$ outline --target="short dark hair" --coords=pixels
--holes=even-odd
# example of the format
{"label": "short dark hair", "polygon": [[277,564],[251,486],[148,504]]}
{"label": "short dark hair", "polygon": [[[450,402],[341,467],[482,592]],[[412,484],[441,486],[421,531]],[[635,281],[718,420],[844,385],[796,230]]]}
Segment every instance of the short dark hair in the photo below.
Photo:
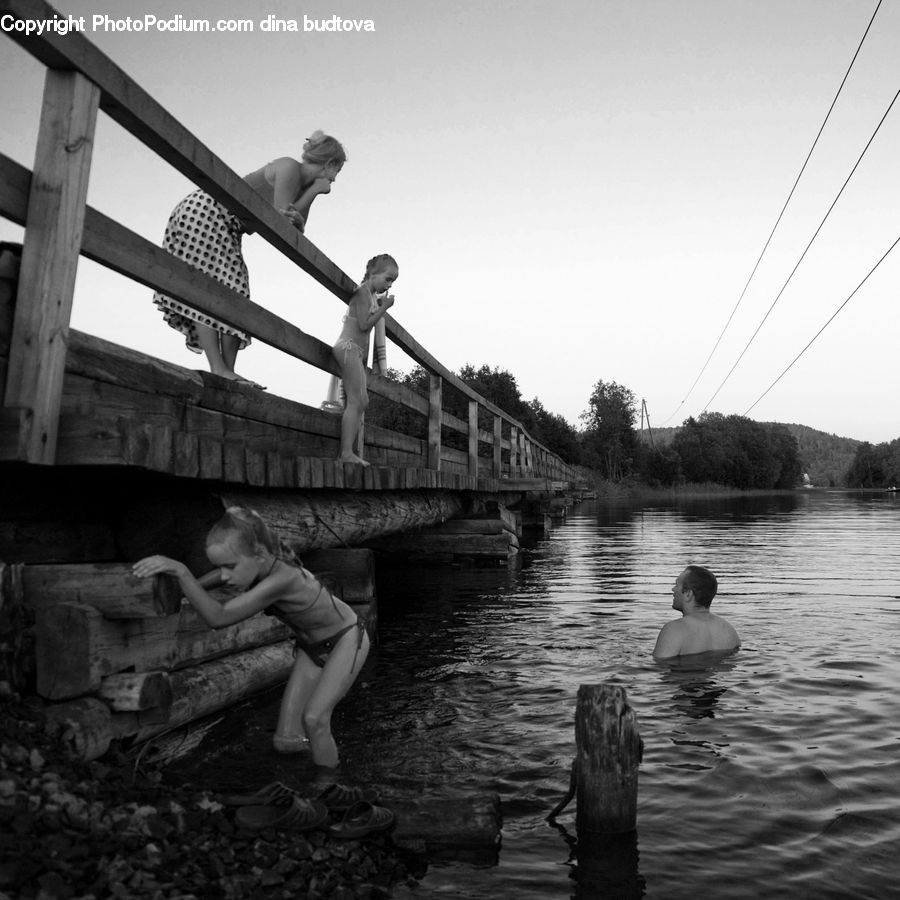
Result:
{"label": "short dark hair", "polygon": [[718,586],[717,579],[711,571],[701,566],[689,565],[684,570],[685,574],[683,584],[685,589],[690,589],[693,593],[694,598],[697,603],[708,608],[716,595]]}

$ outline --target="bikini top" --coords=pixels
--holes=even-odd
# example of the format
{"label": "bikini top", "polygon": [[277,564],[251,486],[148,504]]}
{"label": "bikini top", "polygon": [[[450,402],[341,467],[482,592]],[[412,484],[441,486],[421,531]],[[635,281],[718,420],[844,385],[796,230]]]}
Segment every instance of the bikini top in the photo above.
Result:
{"label": "bikini top", "polygon": [[282,559],[287,563],[298,569],[309,579],[316,581],[319,586],[319,590],[314,600],[310,603],[303,604],[297,601],[284,599],[277,600],[263,610],[264,614],[274,616],[294,630],[305,630],[308,626],[304,621],[304,617],[315,607],[324,592],[331,600],[333,609],[341,622],[344,617],[333,594],[326,589],[325,585],[304,567],[300,564],[295,555],[291,553],[292,559]]}

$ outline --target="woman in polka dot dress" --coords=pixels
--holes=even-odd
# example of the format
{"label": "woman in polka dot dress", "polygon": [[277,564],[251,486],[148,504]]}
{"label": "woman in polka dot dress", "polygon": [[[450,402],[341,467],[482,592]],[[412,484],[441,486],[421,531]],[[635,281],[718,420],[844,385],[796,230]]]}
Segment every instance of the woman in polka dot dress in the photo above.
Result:
{"label": "woman in polka dot dress", "polygon": [[[196,190],[178,204],[170,217],[162,244],[167,251],[249,299],[249,279],[241,248],[241,239],[245,229],[242,222],[204,191]],[[339,141],[317,130],[304,144],[301,162],[286,156],[276,159],[244,177],[249,184],[302,232],[315,196],[329,192],[346,159],[345,152]],[[166,323],[184,334],[187,346],[193,352],[206,354],[212,373],[247,384],[255,384],[235,374],[234,368],[237,352],[251,343],[249,335],[196,310],[178,300],[156,292],[153,300],[162,312]]]}

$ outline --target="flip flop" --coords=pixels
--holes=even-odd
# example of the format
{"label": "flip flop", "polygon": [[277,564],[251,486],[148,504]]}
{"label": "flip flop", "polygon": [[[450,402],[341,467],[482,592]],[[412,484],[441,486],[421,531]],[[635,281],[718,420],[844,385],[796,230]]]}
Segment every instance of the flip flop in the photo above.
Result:
{"label": "flip flop", "polygon": [[346,813],[356,802],[365,801],[372,804],[378,801],[378,792],[373,788],[348,787],[337,784],[330,784],[318,796],[318,800],[326,805],[331,812]]}
{"label": "flip flop", "polygon": [[370,802],[363,800],[357,802],[347,810],[340,822],[333,825],[328,829],[331,836],[340,839],[357,839],[365,837],[374,833],[386,830],[393,826],[395,819],[394,813],[386,808],[375,806]]}
{"label": "flip flop", "polygon": [[235,815],[235,824],[248,830],[259,831],[271,828],[304,832],[320,827],[329,817],[327,806],[317,801],[293,796],[289,803],[242,806]]}
{"label": "flip flop", "polygon": [[273,782],[250,794],[232,794],[224,795],[221,799],[225,805],[234,806],[244,806],[289,803],[291,799],[298,796],[297,792],[280,782]]}

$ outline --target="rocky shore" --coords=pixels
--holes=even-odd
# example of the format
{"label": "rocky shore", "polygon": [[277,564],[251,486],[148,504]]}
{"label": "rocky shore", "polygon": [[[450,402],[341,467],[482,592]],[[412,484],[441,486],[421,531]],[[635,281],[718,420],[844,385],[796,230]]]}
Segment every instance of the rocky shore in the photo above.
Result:
{"label": "rocky shore", "polygon": [[48,733],[38,704],[7,697],[0,706],[0,900],[102,900],[108,898],[163,900],[287,898],[337,898],[389,898],[394,884],[415,884],[424,873],[423,859],[394,847],[388,834],[360,840],[336,840],[322,830],[303,834],[287,831],[250,832],[235,826],[232,810],[222,805],[213,793],[185,785],[167,783],[164,770],[139,765],[114,749],[95,762],[79,762],[67,750],[65,735]]}

